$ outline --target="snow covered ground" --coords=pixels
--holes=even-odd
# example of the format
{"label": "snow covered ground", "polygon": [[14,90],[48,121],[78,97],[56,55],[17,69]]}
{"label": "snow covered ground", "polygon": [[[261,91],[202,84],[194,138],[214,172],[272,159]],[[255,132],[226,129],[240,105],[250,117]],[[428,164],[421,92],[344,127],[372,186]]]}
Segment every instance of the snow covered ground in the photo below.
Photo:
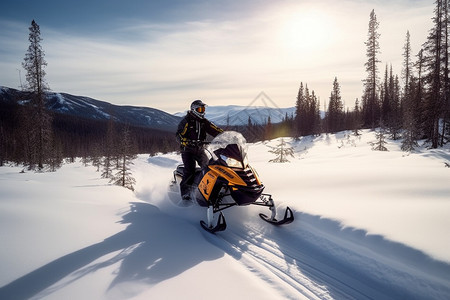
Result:
{"label": "snow covered ground", "polygon": [[108,184],[92,167],[85,167],[79,162],[65,166],[55,173],[20,173],[20,167],[0,167],[0,299],[364,299],[450,299],[450,169],[443,164],[450,161],[450,149],[421,150],[411,154],[400,152],[398,142],[389,141],[388,152],[373,152],[368,142],[374,140],[374,132],[364,131],[362,138],[342,133],[314,138],[306,137],[299,140],[285,139],[295,151],[295,157],[285,164],[268,163],[274,156],[267,145],[276,146],[280,140],[250,144],[249,158],[266,186],[265,192],[272,194],[280,211],[287,205],[294,209],[295,222],[282,227],[275,227],[262,221],[257,214],[268,209],[257,207],[236,207],[225,211],[228,229],[213,236],[199,226],[199,220],[206,217],[205,209],[197,206],[177,207],[169,197],[168,186],[173,170],[181,159],[177,153],[156,156],[140,155],[133,166],[133,174],[137,181],[136,192]]}

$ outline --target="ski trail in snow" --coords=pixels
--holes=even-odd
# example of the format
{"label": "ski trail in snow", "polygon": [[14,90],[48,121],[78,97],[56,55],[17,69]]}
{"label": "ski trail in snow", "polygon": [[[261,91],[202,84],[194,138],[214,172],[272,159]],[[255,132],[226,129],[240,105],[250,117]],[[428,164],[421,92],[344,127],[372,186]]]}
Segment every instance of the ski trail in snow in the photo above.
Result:
{"label": "ski trail in snow", "polygon": [[152,163],[164,164],[165,176],[158,176],[158,181],[141,190],[142,201],[150,201],[170,216],[181,219],[197,227],[208,242],[222,250],[235,259],[265,284],[275,290],[285,299],[446,299],[450,293],[449,276],[450,266],[442,262],[432,260],[422,252],[403,244],[387,240],[381,236],[370,235],[366,231],[354,228],[342,228],[340,222],[294,210],[295,221],[288,225],[278,227],[265,222],[258,217],[259,212],[268,213],[257,207],[251,206],[230,208],[224,213],[228,226],[227,230],[214,235],[202,230],[198,221],[206,218],[206,209],[195,205],[191,207],[180,207],[170,199],[172,192],[175,200],[179,199],[179,191],[169,191],[167,185],[177,161],[151,158]]}
{"label": "ski trail in snow", "polygon": [[[354,289],[345,282],[338,278],[345,274],[340,274],[326,265],[309,255],[313,251],[303,251],[306,249],[300,245],[301,241],[290,239],[298,248],[288,245],[275,237],[271,235],[269,236],[260,229],[253,226],[246,226],[247,231],[237,231],[235,242],[241,244],[244,239],[249,245],[245,247],[244,251],[248,251],[248,255],[258,259],[262,265],[269,269],[286,283],[309,299],[328,299],[343,298],[347,299],[356,298],[360,299],[365,298],[370,298]],[[333,287],[333,295],[330,291],[330,287]],[[299,295],[292,295],[292,298],[297,298]]]}
{"label": "ski trail in snow", "polygon": [[[339,276],[347,277],[343,274],[338,274],[337,270],[333,270],[322,263],[301,252],[301,249],[297,249],[289,247],[272,237],[268,237],[260,230],[246,226],[244,230],[238,230],[228,229],[225,233],[218,235],[216,240],[210,239],[215,244],[226,252],[234,257],[258,277],[279,291],[283,291],[283,297],[287,299],[299,299],[299,297],[306,299],[334,299],[339,298],[344,299],[370,299],[371,297],[354,289],[345,282],[339,279]],[[332,287],[334,293],[330,294],[330,286]]]}
{"label": "ski trail in snow", "polygon": [[[208,241],[233,257],[258,278],[277,291],[286,299],[393,299],[397,298],[418,299],[425,296],[426,292],[420,290],[420,285],[432,286],[431,290],[437,291],[432,299],[441,299],[446,290],[439,292],[440,286],[407,270],[403,270],[402,263],[408,264],[407,259],[404,263],[400,258],[392,265],[377,253],[367,253],[367,249],[358,244],[354,245],[339,233],[335,236],[327,226],[335,230],[333,221],[297,212],[293,223],[285,226],[276,226],[266,223],[258,217],[258,207],[235,207],[226,212],[228,227],[226,231],[212,235],[198,227]],[[187,208],[178,207],[179,212],[165,210],[194,224],[205,217],[203,208],[194,206]],[[174,202],[170,206],[174,209]]]}
{"label": "ski trail in snow", "polygon": [[332,299],[323,286],[318,285],[312,281],[295,267],[286,262],[286,258],[276,247],[265,242],[262,243],[250,235],[242,235],[239,233],[228,231],[226,235],[221,235],[210,239],[213,243],[235,258],[259,278],[277,290],[283,293],[283,298],[288,299],[299,299],[300,297],[304,299]]}
{"label": "ski trail in snow", "polygon": [[398,265],[379,259],[375,253],[367,253],[357,245],[349,247],[344,247],[322,232],[316,232],[315,224],[309,224],[301,219],[302,214],[297,214],[294,223],[281,227],[275,227],[258,219],[256,215],[235,217],[230,212],[229,225],[226,231],[218,233],[215,237],[205,232],[205,237],[211,242],[236,259],[259,278],[277,290],[282,292],[284,298],[291,299],[406,299],[419,299],[427,296],[427,292],[420,288],[426,286],[432,293],[437,292],[430,298],[439,299],[445,299],[445,288],[432,279],[416,271],[411,272],[399,259]]}

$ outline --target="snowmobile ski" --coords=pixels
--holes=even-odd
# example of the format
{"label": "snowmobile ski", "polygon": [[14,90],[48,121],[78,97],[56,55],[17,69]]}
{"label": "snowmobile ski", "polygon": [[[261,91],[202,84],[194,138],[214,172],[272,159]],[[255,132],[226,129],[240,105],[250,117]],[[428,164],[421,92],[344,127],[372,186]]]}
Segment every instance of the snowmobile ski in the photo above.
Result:
{"label": "snowmobile ski", "polygon": [[200,222],[202,228],[211,233],[214,234],[217,232],[226,230],[227,225],[225,219],[225,218],[222,212],[220,212],[219,217],[217,223],[214,227],[212,225],[208,226],[208,224],[202,220]]}
{"label": "snowmobile ski", "polygon": [[268,216],[262,213],[259,214],[260,217],[265,221],[274,225],[281,225],[288,224],[292,222],[293,222],[294,218],[292,211],[289,207],[287,207],[283,218],[282,220],[278,220],[275,218],[268,217]]}

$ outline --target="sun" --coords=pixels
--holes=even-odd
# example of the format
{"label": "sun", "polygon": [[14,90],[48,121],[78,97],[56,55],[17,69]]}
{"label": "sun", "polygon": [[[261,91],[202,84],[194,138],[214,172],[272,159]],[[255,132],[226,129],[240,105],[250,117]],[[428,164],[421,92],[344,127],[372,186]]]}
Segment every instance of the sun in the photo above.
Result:
{"label": "sun", "polygon": [[332,22],[329,16],[319,10],[309,10],[288,13],[283,16],[281,21],[280,36],[281,42],[283,46],[287,51],[302,52],[313,52],[323,48],[331,43],[333,29]]}

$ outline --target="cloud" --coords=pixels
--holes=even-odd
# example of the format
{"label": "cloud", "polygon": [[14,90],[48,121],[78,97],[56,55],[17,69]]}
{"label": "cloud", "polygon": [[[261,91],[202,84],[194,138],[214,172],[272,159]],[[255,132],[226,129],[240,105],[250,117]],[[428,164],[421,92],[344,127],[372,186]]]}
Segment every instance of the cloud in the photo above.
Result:
{"label": "cloud", "polygon": [[[210,105],[236,104],[247,105],[259,92],[265,91],[280,107],[293,106],[300,82],[306,83],[321,99],[322,104],[328,100],[334,77],[340,81],[342,96],[348,105],[362,94],[362,80],[366,76],[364,66],[369,15],[373,5],[380,22],[381,70],[386,62],[393,62],[395,73],[400,74],[403,47],[406,30],[410,29],[414,52],[425,41],[433,7],[421,5],[412,7],[401,2],[387,2],[382,5],[355,1],[329,2],[325,1],[311,2],[284,1],[279,3],[264,2],[252,11],[248,3],[241,12],[230,13],[228,17],[213,5],[205,8],[202,13],[195,13],[198,18],[181,18],[177,21],[133,19],[126,16],[117,19],[114,27],[101,26],[101,33],[94,28],[90,34],[60,28],[40,26],[47,63],[47,81],[53,90],[87,96],[119,104],[144,105],[172,112],[183,110],[192,98],[207,98]],[[0,66],[4,70],[0,76],[0,85],[18,87],[18,72],[27,47],[28,24],[0,22],[3,29],[0,35],[2,40]],[[181,15],[179,10],[172,15]]]}

